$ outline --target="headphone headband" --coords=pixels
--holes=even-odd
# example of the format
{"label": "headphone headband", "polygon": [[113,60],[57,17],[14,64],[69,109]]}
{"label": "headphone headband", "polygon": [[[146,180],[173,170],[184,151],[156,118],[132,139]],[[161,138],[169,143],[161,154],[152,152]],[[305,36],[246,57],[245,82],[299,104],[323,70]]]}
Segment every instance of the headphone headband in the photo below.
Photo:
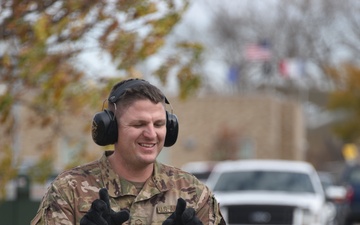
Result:
{"label": "headphone headband", "polygon": [[[149,82],[148,81],[136,78],[137,79],[130,80],[123,84],[115,90],[114,91],[108,98],[108,101],[112,103],[116,103],[121,96],[121,95],[125,93],[125,91],[129,88],[131,88],[140,84],[143,83],[149,84]],[[164,95],[165,101],[165,103],[170,105],[170,103],[166,97]]]}
{"label": "headphone headband", "polygon": [[116,89],[114,91],[109,97],[108,100],[109,101],[112,103],[116,103],[119,98],[120,98],[122,94],[124,94],[127,89],[138,85],[142,83],[148,83],[147,81],[139,79],[132,79],[134,80],[130,80],[125,83],[121,85]]}

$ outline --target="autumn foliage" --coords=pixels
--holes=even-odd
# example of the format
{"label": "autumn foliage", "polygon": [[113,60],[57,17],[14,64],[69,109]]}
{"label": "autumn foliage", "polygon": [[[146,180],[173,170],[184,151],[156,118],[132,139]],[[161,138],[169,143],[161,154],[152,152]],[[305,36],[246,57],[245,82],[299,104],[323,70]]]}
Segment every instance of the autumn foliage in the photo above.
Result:
{"label": "autumn foliage", "polygon": [[[137,66],[153,55],[157,53],[166,45],[167,37],[179,21],[188,4],[187,0],[179,1],[166,0],[154,1],[141,0],[93,1],[64,1],[54,0],[34,1],[5,0],[0,2],[0,129],[1,135],[0,150],[0,190],[15,173],[8,173],[9,169],[14,172],[16,166],[11,162],[14,157],[14,138],[16,134],[14,112],[14,107],[18,106],[25,107],[33,117],[27,121],[29,125],[51,130],[51,138],[43,140],[44,144],[38,148],[55,149],[54,143],[57,137],[62,135],[63,116],[68,112],[75,116],[79,116],[84,110],[98,105],[106,96],[110,86],[122,79],[133,76],[139,76]],[[199,75],[193,70],[200,61],[202,46],[192,43],[179,43],[173,46],[175,54],[164,58],[164,63],[152,74],[159,78],[162,83],[166,83],[168,74],[175,71],[181,83],[181,96],[185,98],[193,90],[199,87]],[[104,80],[105,72],[92,78],[93,82],[89,82],[86,68],[80,68],[77,64],[77,56],[93,48],[109,56],[112,62],[119,71],[119,77]],[[44,177],[41,171],[49,172],[52,161],[50,155],[40,156],[39,165],[43,170],[35,169],[29,170],[40,177]],[[83,132],[90,131],[88,126]]]}
{"label": "autumn foliage", "polygon": [[354,64],[350,63],[347,63],[336,69],[332,68],[327,70],[327,74],[334,80],[335,88],[333,92],[331,92],[329,99],[328,106],[330,110],[341,112],[347,116],[334,126],[334,130],[339,137],[346,143],[359,143],[360,131],[360,68]]}

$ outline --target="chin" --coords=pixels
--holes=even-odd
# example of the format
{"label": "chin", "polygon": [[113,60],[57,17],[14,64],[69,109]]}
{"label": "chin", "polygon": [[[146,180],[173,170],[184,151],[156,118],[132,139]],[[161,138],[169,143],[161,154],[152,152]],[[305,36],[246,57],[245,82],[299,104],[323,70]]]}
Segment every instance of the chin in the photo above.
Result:
{"label": "chin", "polygon": [[150,164],[155,162],[157,157],[158,156],[151,156],[153,155],[150,156],[149,155],[141,157],[143,162],[147,164]]}

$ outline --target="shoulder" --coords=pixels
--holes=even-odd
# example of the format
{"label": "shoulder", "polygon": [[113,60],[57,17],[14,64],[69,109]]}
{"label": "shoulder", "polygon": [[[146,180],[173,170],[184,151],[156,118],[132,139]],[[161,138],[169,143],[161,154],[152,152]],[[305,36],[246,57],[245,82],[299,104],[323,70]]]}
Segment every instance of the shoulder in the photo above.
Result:
{"label": "shoulder", "polygon": [[201,183],[194,175],[179,168],[165,164],[161,163],[157,163],[157,164],[159,171],[160,174],[164,174],[168,177],[172,179],[183,179],[188,180],[192,182],[197,182]]}
{"label": "shoulder", "polygon": [[160,163],[157,163],[157,174],[156,176],[165,183],[167,187],[172,187],[179,190],[185,190],[189,191],[194,190],[199,194],[203,192],[209,192],[209,190],[207,186],[202,182],[197,179],[194,175],[179,168]]}
{"label": "shoulder", "polygon": [[101,175],[101,169],[99,160],[98,160],[86,164],[69,169],[61,173],[57,176],[53,182],[53,186],[55,186],[59,188],[70,188],[68,187],[76,188],[76,186],[81,185],[85,182],[93,182],[100,179]]}
{"label": "shoulder", "polygon": [[196,209],[206,208],[211,205],[210,203],[213,195],[210,189],[204,183],[200,181],[192,174],[174,166],[170,166],[165,164],[158,163],[159,176],[161,177],[165,187],[167,188],[166,192],[166,196],[172,199],[176,199],[180,197],[186,200],[188,204]]}
{"label": "shoulder", "polygon": [[53,180],[43,198],[39,208],[41,214],[37,216],[41,220],[50,218],[53,221],[62,221],[70,221],[74,218],[89,210],[92,201],[98,198],[98,191],[100,187],[100,180],[101,173],[98,172],[101,168],[98,161],[94,161],[65,171],[61,173]]}
{"label": "shoulder", "polygon": [[89,199],[94,196],[96,197],[101,186],[101,173],[99,172],[101,169],[99,165],[99,161],[95,161],[90,163],[79,166],[65,171],[61,173],[53,180],[48,189],[43,199],[43,205],[49,205],[53,202],[68,204],[75,201],[80,201],[82,197],[80,196],[88,196]]}

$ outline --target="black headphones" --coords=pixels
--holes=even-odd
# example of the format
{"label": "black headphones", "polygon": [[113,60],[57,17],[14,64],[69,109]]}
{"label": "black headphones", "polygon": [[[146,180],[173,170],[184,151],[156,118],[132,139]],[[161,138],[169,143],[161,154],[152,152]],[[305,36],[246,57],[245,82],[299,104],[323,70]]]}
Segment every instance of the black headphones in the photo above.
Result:
{"label": "black headphones", "polygon": [[[96,113],[93,119],[92,126],[92,137],[95,143],[102,146],[113,144],[117,142],[118,136],[118,128],[116,118],[113,112],[107,109],[105,109],[101,112]],[[177,118],[175,114],[170,113],[166,110],[166,129],[167,129],[164,146],[169,147],[175,144],[176,140],[177,140],[179,127]],[[144,82],[148,83],[147,81],[139,79],[133,79],[135,80],[130,80],[122,84],[115,90],[111,96],[109,96],[108,101],[115,104],[122,94],[124,94],[127,89],[144,83]],[[166,97],[165,98],[165,103],[170,104]]]}

